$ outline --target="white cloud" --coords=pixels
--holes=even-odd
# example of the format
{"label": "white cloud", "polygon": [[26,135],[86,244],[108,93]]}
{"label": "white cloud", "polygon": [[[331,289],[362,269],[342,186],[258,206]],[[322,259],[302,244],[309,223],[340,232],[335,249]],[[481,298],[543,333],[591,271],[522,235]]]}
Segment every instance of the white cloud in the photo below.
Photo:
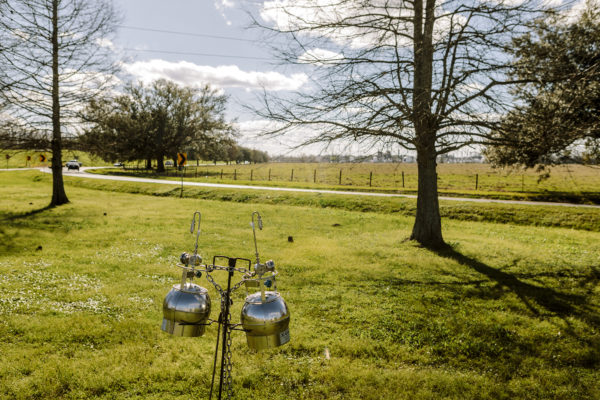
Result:
{"label": "white cloud", "polygon": [[297,90],[308,81],[308,77],[303,73],[293,74],[288,76],[272,71],[265,72],[253,71],[244,71],[235,65],[225,65],[216,67],[200,65],[185,61],[171,62],[159,59],[154,59],[149,61],[140,61],[124,65],[124,70],[143,82],[150,82],[157,79],[168,79],[181,85],[195,87],[201,86],[207,83],[219,87],[233,87],[244,88],[248,90],[263,89],[270,91]]}
{"label": "white cloud", "polygon": [[581,0],[574,4],[571,8],[567,10],[563,13],[564,17],[564,22],[567,24],[572,24],[577,22],[585,10],[589,7],[600,7],[600,0]]}
{"label": "white cloud", "polygon": [[[262,19],[266,22],[281,30],[297,30],[331,22],[341,21],[347,18],[358,18],[354,20],[359,21],[361,5],[350,2],[343,5],[335,4],[330,0],[275,0],[271,1],[265,1],[260,13]],[[338,28],[336,29],[327,28],[305,31],[314,36],[320,36],[329,38],[339,45],[349,45],[353,48],[367,48],[380,39],[377,35],[367,29],[352,27]]]}
{"label": "white cloud", "polygon": [[214,5],[217,11],[219,11],[219,12],[226,22],[227,25],[230,26],[232,25],[232,21],[227,17],[226,12],[227,9],[232,9],[236,7],[236,3],[234,1],[228,0],[215,0]]}
{"label": "white cloud", "polygon": [[310,154],[318,154],[324,151],[327,145],[320,143],[298,147],[308,139],[318,134],[318,130],[311,127],[303,127],[297,128],[281,136],[274,135],[270,136],[264,134],[284,126],[280,123],[264,119],[240,121],[235,124],[240,133],[238,143],[243,146],[252,148],[267,152],[271,155],[278,155],[285,154],[289,155]]}
{"label": "white cloud", "polygon": [[267,120],[249,120],[245,121],[234,123],[240,134],[238,141],[239,144],[243,146],[256,149],[267,152],[272,155],[288,153],[290,151],[289,142],[289,137],[270,137],[262,136],[262,135],[278,126],[275,122]]}
{"label": "white cloud", "polygon": [[264,119],[257,119],[238,122],[235,124],[240,133],[238,143],[243,146],[256,149],[267,152],[271,155],[285,155],[298,156],[304,154],[332,154],[355,155],[363,156],[373,151],[373,143],[367,141],[360,143],[350,140],[339,140],[334,142],[328,143],[319,142],[306,145],[301,145],[311,139],[320,135],[325,127],[313,126],[304,126],[296,127],[288,132],[284,135],[264,135],[268,132],[283,126],[281,123]]}
{"label": "white cloud", "polygon": [[236,5],[234,1],[228,0],[217,0],[215,1],[215,5],[218,9],[221,8],[234,8]]}
{"label": "white cloud", "polygon": [[557,7],[561,5],[562,5],[562,0],[543,0],[542,3],[543,6],[551,8]]}
{"label": "white cloud", "polygon": [[[414,15],[414,11],[406,7],[399,8],[390,7],[386,1],[374,1],[370,12],[366,12],[361,2],[349,2],[342,4],[328,0],[273,0],[265,1],[260,13],[262,19],[277,29],[284,31],[292,30],[301,31],[308,35],[327,38],[336,44],[342,46],[348,46],[353,49],[360,49],[369,48],[381,43],[397,47],[409,47],[413,44],[408,38],[391,34],[376,15],[387,15],[397,23],[396,29],[411,35],[413,28],[410,18]],[[443,10],[442,6],[438,6],[435,11],[437,17],[434,34],[436,42],[446,37],[451,27],[455,29],[466,23],[466,18],[459,14],[452,15]],[[524,1],[522,0],[499,0],[503,1]]]}
{"label": "white cloud", "polygon": [[264,119],[259,120],[250,120],[238,122],[235,124],[238,130],[245,135],[252,136],[259,135],[268,131],[276,127],[276,123],[272,121]]}
{"label": "white cloud", "polygon": [[318,48],[308,50],[297,58],[300,63],[304,63],[322,66],[333,65],[344,59],[343,55],[339,53]]}
{"label": "white cloud", "polygon": [[114,50],[115,48],[114,44],[110,39],[104,38],[97,38],[96,41],[97,45],[101,47],[111,49],[109,50]]}
{"label": "white cloud", "polygon": [[496,3],[503,6],[510,7],[514,7],[522,5],[525,1],[526,0],[489,0],[489,2],[494,3]]}
{"label": "white cloud", "polygon": [[13,30],[12,31],[13,36],[20,39],[24,41],[26,41],[30,39],[30,35],[27,33],[21,30],[17,29]]}
{"label": "white cloud", "polygon": [[464,83],[457,86],[457,91],[464,93],[472,93],[470,94],[483,90],[485,87],[485,85],[481,83],[477,82],[473,82],[469,83]]}

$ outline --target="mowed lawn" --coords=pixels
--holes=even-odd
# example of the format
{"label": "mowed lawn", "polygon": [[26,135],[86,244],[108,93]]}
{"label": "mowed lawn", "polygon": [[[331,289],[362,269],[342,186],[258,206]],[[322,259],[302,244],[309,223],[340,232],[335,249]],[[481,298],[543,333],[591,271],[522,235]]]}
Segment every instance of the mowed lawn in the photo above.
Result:
{"label": "mowed lawn", "polygon": [[[301,206],[242,203],[129,194],[67,186],[70,204],[49,210],[50,176],[35,172],[0,172],[0,399],[187,399],[208,397],[217,326],[209,327],[204,338],[174,338],[160,331],[163,295],[181,278],[176,265],[180,252],[193,250],[194,238],[188,231],[194,210],[202,212],[201,252],[208,261],[214,255],[253,258],[252,232],[249,225],[252,210],[263,214],[264,230],[257,233],[262,260],[274,259],[280,273],[278,286],[291,311],[290,344],[256,354],[247,348],[243,331],[232,333],[234,399],[600,399],[600,233],[580,230],[452,220],[443,220],[444,235],[451,248],[438,253],[407,242],[413,219],[404,215]],[[245,294],[242,289],[234,294],[233,321],[237,323]],[[217,319],[218,296],[204,277],[198,282],[209,289],[214,304],[212,318]]]}

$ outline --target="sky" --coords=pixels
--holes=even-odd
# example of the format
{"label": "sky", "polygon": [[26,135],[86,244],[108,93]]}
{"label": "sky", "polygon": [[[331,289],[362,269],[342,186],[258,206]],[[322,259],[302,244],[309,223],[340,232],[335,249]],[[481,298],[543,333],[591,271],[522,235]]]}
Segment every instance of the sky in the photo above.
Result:
{"label": "sky", "polygon": [[[263,90],[284,96],[288,91],[307,90],[309,86],[309,70],[279,63],[271,53],[264,39],[264,32],[251,26],[252,21],[249,15],[260,16],[263,3],[295,3],[291,0],[112,0],[123,17],[115,36],[104,44],[125,56],[123,71],[129,75],[122,78],[147,82],[163,77],[185,86],[199,86],[209,83],[229,96],[227,115],[228,120],[235,120],[240,133],[238,144],[267,152],[271,155],[288,154],[292,155],[326,153],[359,154],[363,151],[356,145],[344,145],[340,148],[323,150],[321,146],[306,147],[298,150],[292,149],[301,139],[287,136],[283,139],[267,139],[256,135],[266,123],[247,109],[246,106],[258,106],[258,100]],[[281,15],[273,15],[267,23],[285,25],[286,21]],[[572,11],[583,7],[585,0],[571,0]],[[361,47],[368,38],[358,37],[357,42],[348,43],[352,47]],[[542,0],[554,4],[560,4],[564,0]],[[331,36],[333,43],[341,37]],[[503,0],[519,3],[524,0]]]}
{"label": "sky", "polygon": [[[125,55],[124,71],[129,74],[128,78],[148,82],[158,78],[168,78],[179,84],[193,86],[208,82],[229,96],[227,116],[230,120],[236,119],[241,135],[237,141],[242,145],[268,151],[270,155],[290,153],[289,140],[257,138],[255,134],[264,122],[243,106],[256,103],[263,89],[280,92],[300,89],[308,81],[305,73],[293,70],[288,66],[279,64],[262,41],[263,32],[250,26],[252,21],[247,12],[258,14],[261,1],[248,0],[114,0],[114,4],[122,16],[116,35],[107,45],[114,46],[116,51]],[[317,153],[319,148],[307,148],[300,152]]]}

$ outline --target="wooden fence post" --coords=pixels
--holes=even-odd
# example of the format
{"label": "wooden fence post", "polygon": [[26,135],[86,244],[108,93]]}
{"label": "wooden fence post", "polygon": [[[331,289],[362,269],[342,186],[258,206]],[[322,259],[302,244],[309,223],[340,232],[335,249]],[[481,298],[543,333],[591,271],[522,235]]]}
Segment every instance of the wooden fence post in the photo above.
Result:
{"label": "wooden fence post", "polygon": [[372,176],[373,174],[371,170],[370,172],[369,183],[369,187],[373,186],[372,185]]}
{"label": "wooden fence post", "polygon": [[341,185],[342,181],[342,169],[340,169],[339,176],[339,185]]}

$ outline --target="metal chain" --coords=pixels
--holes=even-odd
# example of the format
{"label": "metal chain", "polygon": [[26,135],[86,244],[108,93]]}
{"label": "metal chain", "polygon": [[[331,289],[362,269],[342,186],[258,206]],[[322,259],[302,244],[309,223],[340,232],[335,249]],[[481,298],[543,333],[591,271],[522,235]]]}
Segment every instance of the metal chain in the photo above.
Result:
{"label": "metal chain", "polygon": [[[226,291],[215,281],[211,275],[211,272],[215,270],[226,271],[228,272],[232,270],[243,274],[242,279],[231,288],[228,296],[231,302],[231,293],[241,287],[247,280],[252,278],[255,273],[248,269],[244,268],[233,268],[214,265],[207,265],[205,271],[206,278],[215,288],[220,295],[221,299],[221,315],[225,315],[225,307],[226,309],[225,299]],[[231,400],[233,391],[232,378],[232,371],[233,367],[232,362],[232,353],[231,348],[232,344],[231,333],[231,314],[228,313],[222,322],[226,331],[226,339],[224,344],[225,348],[225,358],[223,376],[223,380],[227,394],[227,399]]]}
{"label": "metal chain", "polygon": [[[223,376],[223,384],[227,394],[227,399],[231,399],[233,391],[232,382],[232,355],[231,348],[232,342],[231,335],[231,331],[230,327],[231,317],[230,313],[228,313],[222,322],[226,331],[226,339],[223,345],[225,348],[225,356]],[[221,315],[225,315],[225,298],[224,293],[221,296]]]}
{"label": "metal chain", "polygon": [[[216,270],[229,271],[229,267],[213,266],[207,267],[206,272],[206,277],[209,282],[214,286],[217,291],[222,297],[224,293],[224,291],[220,285],[214,280],[210,273],[212,270]],[[244,268],[233,268],[233,270],[243,274],[243,278],[237,283],[233,286],[231,290],[232,292],[240,288],[241,286],[246,280],[251,278],[253,273],[249,270]]]}
{"label": "metal chain", "polygon": [[246,272],[248,273],[245,273],[241,280],[236,284],[233,286],[231,290],[232,292],[240,288],[246,281],[247,280],[252,278],[252,274],[250,272]]}
{"label": "metal chain", "polygon": [[217,291],[221,296],[222,302],[223,300],[223,296],[224,292],[220,285],[216,282],[214,280],[208,271],[207,269],[206,273],[206,277],[209,282],[214,286]]}
{"label": "metal chain", "polygon": [[231,334],[231,330],[229,325],[231,319],[229,314],[227,317],[227,327],[228,333],[227,331],[226,352],[226,366],[225,364],[226,374],[225,381],[227,389],[227,398],[231,399],[232,394],[233,390],[232,385],[232,359],[231,361],[232,356],[231,347],[232,343]]}

